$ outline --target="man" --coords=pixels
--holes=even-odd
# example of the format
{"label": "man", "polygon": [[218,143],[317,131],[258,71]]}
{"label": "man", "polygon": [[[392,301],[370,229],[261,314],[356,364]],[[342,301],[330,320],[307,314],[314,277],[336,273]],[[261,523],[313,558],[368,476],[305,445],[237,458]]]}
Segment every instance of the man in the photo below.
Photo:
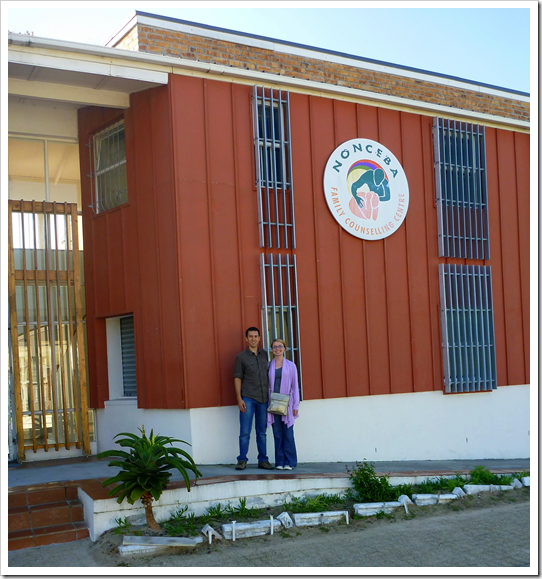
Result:
{"label": "man", "polygon": [[253,418],[255,418],[256,437],[258,453],[258,468],[273,470],[273,466],[269,463],[266,451],[266,438],[268,395],[268,379],[267,375],[268,355],[257,347],[260,341],[260,330],[255,327],[251,327],[246,330],[246,341],[249,347],[237,356],[234,369],[234,381],[240,415],[240,432],[239,441],[240,453],[237,459],[236,470],[245,470],[248,461],[247,457]]}

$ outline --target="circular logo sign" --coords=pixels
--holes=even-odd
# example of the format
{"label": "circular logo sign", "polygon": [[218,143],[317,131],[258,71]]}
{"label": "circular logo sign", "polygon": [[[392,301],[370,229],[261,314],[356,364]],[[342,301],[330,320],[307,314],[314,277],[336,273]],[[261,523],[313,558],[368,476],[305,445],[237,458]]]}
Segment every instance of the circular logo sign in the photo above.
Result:
{"label": "circular logo sign", "polygon": [[375,240],[382,239],[392,234],[400,227],[406,216],[409,200],[408,184],[404,170],[393,153],[379,143],[368,139],[353,139],[342,144],[334,151],[327,162],[324,174],[324,192],[327,204],[336,221],[347,231],[356,237],[367,240]]}

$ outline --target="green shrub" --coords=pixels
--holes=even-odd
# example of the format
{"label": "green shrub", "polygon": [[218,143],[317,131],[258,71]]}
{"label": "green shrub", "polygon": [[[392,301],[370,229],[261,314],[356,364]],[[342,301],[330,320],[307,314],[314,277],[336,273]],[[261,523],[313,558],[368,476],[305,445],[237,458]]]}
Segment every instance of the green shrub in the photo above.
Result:
{"label": "green shrub", "polygon": [[350,481],[360,500],[364,502],[373,502],[392,501],[397,499],[399,495],[397,487],[391,487],[388,476],[376,476],[374,463],[366,462],[360,463],[357,461],[351,471],[347,466],[346,470],[349,474]]}
{"label": "green shrub", "polygon": [[116,457],[123,459],[111,461],[108,466],[122,468],[117,475],[106,480],[102,483],[104,487],[116,483],[120,483],[109,492],[109,496],[119,495],[117,501],[119,505],[125,498],[131,505],[140,498],[144,506],[147,523],[152,530],[161,530],[154,518],[152,511],[152,502],[159,499],[169,480],[172,469],[177,469],[183,477],[186,483],[188,492],[190,489],[190,483],[187,471],[191,471],[195,474],[196,478],[201,475],[192,458],[186,451],[172,446],[174,442],[189,444],[181,440],[163,436],[155,435],[151,429],[150,437],[146,437],[144,426],[140,430],[141,436],[129,433],[119,433],[115,438],[122,436],[127,437],[116,441],[121,447],[128,448],[129,452],[118,450],[110,450],[98,454],[97,458]]}

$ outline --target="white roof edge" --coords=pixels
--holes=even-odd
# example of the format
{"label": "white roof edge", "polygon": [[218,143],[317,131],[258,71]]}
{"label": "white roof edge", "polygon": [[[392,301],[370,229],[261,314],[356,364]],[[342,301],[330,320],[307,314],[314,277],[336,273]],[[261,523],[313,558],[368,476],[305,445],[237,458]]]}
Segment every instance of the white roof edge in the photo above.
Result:
{"label": "white roof edge", "polygon": [[193,70],[198,72],[243,79],[302,88],[326,94],[333,94],[361,98],[386,104],[393,104],[426,112],[433,111],[437,114],[447,114],[485,120],[489,122],[526,129],[530,129],[530,122],[452,107],[363,90],[268,73],[197,61],[191,61],[179,58],[138,52],[65,41],[41,38],[16,34],[9,34],[10,46],[15,45],[71,52],[104,57],[135,61],[147,64],[170,68],[171,74],[177,69]]}

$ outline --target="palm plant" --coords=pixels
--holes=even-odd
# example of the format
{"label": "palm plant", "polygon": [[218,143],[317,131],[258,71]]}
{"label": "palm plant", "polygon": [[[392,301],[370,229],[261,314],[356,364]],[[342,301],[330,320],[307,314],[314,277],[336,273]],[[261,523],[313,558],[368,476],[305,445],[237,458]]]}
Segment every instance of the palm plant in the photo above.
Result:
{"label": "palm plant", "polygon": [[109,492],[109,496],[119,495],[117,501],[119,505],[125,498],[131,505],[140,498],[145,509],[146,521],[149,527],[155,531],[159,531],[160,527],[153,516],[152,502],[159,499],[169,480],[172,469],[178,469],[186,483],[187,489],[190,493],[190,483],[187,471],[192,471],[196,478],[202,476],[191,456],[184,450],[171,446],[174,442],[187,443],[181,440],[163,436],[155,435],[151,429],[150,437],[146,436],[144,425],[140,430],[141,436],[129,433],[118,433],[115,438],[122,436],[128,437],[115,441],[122,447],[129,448],[129,452],[118,450],[110,450],[97,454],[98,458],[111,457],[118,457],[124,459],[110,461],[109,466],[118,467],[122,469],[117,475],[106,480],[102,483],[104,487],[114,483],[120,483]]}

